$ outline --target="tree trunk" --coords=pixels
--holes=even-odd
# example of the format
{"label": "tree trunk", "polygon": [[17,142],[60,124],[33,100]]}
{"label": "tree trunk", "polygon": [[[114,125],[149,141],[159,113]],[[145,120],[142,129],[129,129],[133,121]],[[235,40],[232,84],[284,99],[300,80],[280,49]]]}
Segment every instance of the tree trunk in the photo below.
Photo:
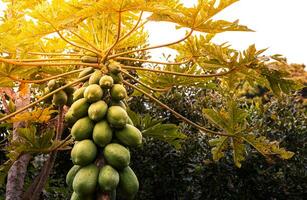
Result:
{"label": "tree trunk", "polygon": [[[8,173],[6,188],[6,200],[20,200],[22,197],[23,193],[24,179],[27,171],[27,167],[29,162],[31,158],[31,154],[23,154],[19,159],[15,161],[9,170]],[[30,102],[30,92],[29,88],[26,88],[26,91],[19,92],[15,100],[16,109],[19,109],[29,104]],[[17,129],[24,126],[24,122],[18,122],[13,124],[13,135],[12,140],[18,140],[19,136],[18,135]]]}

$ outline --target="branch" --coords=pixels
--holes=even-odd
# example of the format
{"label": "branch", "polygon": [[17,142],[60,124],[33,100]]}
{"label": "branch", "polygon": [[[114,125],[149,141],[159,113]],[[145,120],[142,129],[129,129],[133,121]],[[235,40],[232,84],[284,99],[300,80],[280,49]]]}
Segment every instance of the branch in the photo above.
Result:
{"label": "branch", "polygon": [[189,74],[177,72],[175,72],[164,70],[160,70],[154,69],[144,68],[129,66],[122,66],[123,69],[134,70],[147,71],[156,73],[169,74],[173,75],[189,77],[198,78],[204,78],[217,77],[226,75],[230,73],[235,70],[235,67],[226,72],[224,72],[213,74],[205,74],[201,75],[197,74]]}
{"label": "branch", "polygon": [[165,88],[163,89],[153,88],[147,85],[134,77],[128,73],[122,70],[120,71],[132,79],[137,82],[141,85],[145,87],[150,90],[158,92],[164,92],[168,91],[171,87]]}
{"label": "branch", "polygon": [[10,60],[18,62],[35,62],[50,61],[81,61],[81,58],[49,58],[45,59],[10,59]]}
{"label": "branch", "polygon": [[113,59],[118,60],[126,60],[133,61],[144,62],[157,64],[168,65],[179,65],[184,64],[190,61],[191,61],[192,58],[190,58],[184,61],[178,62],[172,62],[174,63],[166,62],[154,61],[143,59],[132,58],[126,57],[117,57]]}
{"label": "branch", "polygon": [[125,52],[123,52],[109,56],[108,59],[112,59],[122,55],[128,54],[136,52],[149,50],[152,49],[164,47],[173,45],[181,42],[185,40],[193,33],[193,29],[191,29],[191,31],[183,38],[174,42],[164,44],[160,45],[153,46],[139,49],[129,51]]}
{"label": "branch", "polygon": [[37,52],[28,52],[28,54],[35,55],[51,56],[82,56],[83,54],[72,53],[68,54],[62,53],[53,53]]}
{"label": "branch", "polygon": [[108,57],[109,54],[112,50],[118,43],[120,38],[121,28],[121,12],[119,12],[118,23],[117,37],[114,43],[113,44],[107,51],[101,62],[104,63]]}
{"label": "branch", "polygon": [[61,87],[53,91],[42,97],[36,101],[12,113],[1,118],[0,117],[0,122],[4,122],[3,121],[10,118],[11,117],[15,116],[15,115],[20,113],[27,109],[32,107],[44,100],[50,97],[54,94],[66,88],[84,80],[86,80],[92,75],[90,74],[86,76],[76,80]]}
{"label": "branch", "polygon": [[141,21],[143,13],[143,11],[141,11],[141,13],[136,24],[135,25],[129,32],[122,37],[120,38],[118,42],[120,42],[127,38],[132,33],[139,28],[138,26]]}
{"label": "branch", "polygon": [[137,90],[142,93],[150,99],[152,100],[163,108],[167,110],[173,114],[173,115],[187,123],[193,126],[202,131],[207,132],[211,134],[223,136],[231,136],[229,135],[224,133],[218,132],[213,131],[205,128],[193,122],[175,111],[165,104],[161,102],[161,101],[154,97],[150,94],[128,82],[124,80],[123,79],[123,83]]}

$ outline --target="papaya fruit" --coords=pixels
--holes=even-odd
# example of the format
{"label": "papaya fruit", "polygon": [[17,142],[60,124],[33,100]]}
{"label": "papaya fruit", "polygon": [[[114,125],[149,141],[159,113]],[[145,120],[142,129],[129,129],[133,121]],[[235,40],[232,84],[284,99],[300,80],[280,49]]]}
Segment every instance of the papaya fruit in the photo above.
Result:
{"label": "papaya fruit", "polygon": [[123,79],[123,75],[122,77],[121,73],[116,74],[112,73],[109,73],[109,76],[111,76],[113,80],[113,81],[115,84],[122,83]]}
{"label": "papaya fruit", "polygon": [[47,84],[47,86],[49,90],[49,91],[53,91],[60,87],[59,83],[55,80],[50,80]]}
{"label": "papaya fruit", "polygon": [[79,170],[75,176],[74,180],[73,181],[73,188],[74,192],[76,192],[78,196],[84,196],[93,194],[95,191],[97,184],[98,177],[99,171],[96,165],[94,164],[90,164],[86,166],[85,166],[80,169]]}
{"label": "papaya fruit", "polygon": [[103,154],[108,164],[117,169],[120,170],[128,166],[130,162],[130,153],[128,149],[121,145],[116,143],[109,143],[104,149]]}
{"label": "papaya fruit", "polygon": [[66,183],[71,189],[73,181],[75,176],[81,167],[82,166],[76,165],[74,165],[69,171],[66,176]]}
{"label": "papaya fruit", "polygon": [[127,94],[126,90],[124,86],[120,84],[114,84],[110,92],[112,100],[115,99],[113,100],[118,101],[124,99],[127,95]]}
{"label": "papaya fruit", "polygon": [[107,121],[103,120],[95,124],[93,131],[93,139],[95,143],[96,144],[101,147],[103,147],[107,145],[107,144],[111,142],[112,138],[112,130],[109,125]]}
{"label": "papaya fruit", "polygon": [[67,97],[67,101],[65,105],[70,106],[74,103],[73,96],[72,94],[68,94]]}
{"label": "papaya fruit", "polygon": [[78,88],[73,94],[73,101],[78,101],[76,100],[80,99],[84,97],[84,91],[86,87],[80,87],[82,88]]}
{"label": "papaya fruit", "polygon": [[71,156],[72,162],[76,165],[85,166],[89,164],[95,160],[97,153],[97,148],[95,144],[94,144],[92,140],[87,139],[85,140],[84,140],[76,142],[71,151]]}
{"label": "papaya fruit", "polygon": [[96,84],[92,84],[87,87],[86,88],[84,92],[84,97],[87,101],[91,103],[94,102],[101,100],[101,99],[103,95],[103,91],[100,86]]}
{"label": "papaya fruit", "polygon": [[114,83],[114,81],[112,77],[108,75],[105,75],[101,77],[99,81],[99,84],[102,88],[107,89],[112,88],[112,87]]}
{"label": "papaya fruit", "polygon": [[117,74],[121,72],[121,67],[120,63],[112,62],[114,63],[110,63],[107,67],[108,67],[108,70],[110,73]]}
{"label": "papaya fruit", "polygon": [[89,107],[88,111],[88,115],[90,119],[94,121],[98,121],[102,120],[105,116],[107,112],[108,108],[108,105],[102,100],[100,100],[96,102],[91,104]]}
{"label": "papaya fruit", "polygon": [[102,73],[100,70],[95,70],[95,72],[90,76],[89,80],[89,84],[99,84],[99,82],[103,74]]}
{"label": "papaya fruit", "polygon": [[66,104],[67,102],[68,97],[66,93],[62,90],[60,90],[60,91],[54,94],[53,96],[52,103],[57,106],[62,106]]}
{"label": "papaya fruit", "polygon": [[82,56],[81,59],[82,62],[85,63],[98,63],[98,57],[88,56]]}
{"label": "papaya fruit", "polygon": [[91,195],[81,196],[79,195],[75,192],[74,191],[70,199],[71,200],[93,200],[94,199],[93,195]]}
{"label": "papaya fruit", "polygon": [[123,108],[125,110],[127,110],[127,108],[126,104],[122,101],[113,101],[112,99],[111,106],[119,106]]}
{"label": "papaya fruit", "polygon": [[75,88],[71,86],[66,87],[65,89],[63,89],[67,95],[73,94],[75,90]]}
{"label": "papaya fruit", "polygon": [[127,113],[122,107],[118,106],[110,106],[107,113],[107,119],[109,123],[112,127],[118,128],[122,128],[127,124],[128,120],[128,115]]}
{"label": "papaya fruit", "polygon": [[87,116],[88,112],[88,109],[90,105],[89,104],[85,98],[82,98],[76,101],[71,105],[70,109],[72,113],[75,118],[79,119],[85,116]]}
{"label": "papaya fruit", "polygon": [[88,117],[83,117],[76,121],[76,122],[72,127],[71,131],[71,135],[73,136],[76,141],[78,141],[86,139],[91,138],[93,129],[94,127],[94,122]]}
{"label": "papaya fruit", "polygon": [[64,120],[69,124],[67,125],[71,126],[79,119],[74,116],[72,111],[70,109],[65,115]]}
{"label": "papaya fruit", "polygon": [[101,191],[105,192],[109,192],[115,189],[116,189],[117,186],[119,182],[119,173],[113,167],[109,165],[105,165],[104,167],[100,169],[98,177],[98,184]]}
{"label": "papaya fruit", "polygon": [[89,82],[87,81],[85,82],[84,82],[82,86],[85,87],[89,86]]}
{"label": "papaya fruit", "polygon": [[141,144],[142,142],[142,135],[140,131],[140,130],[133,126],[128,124],[126,124],[124,128],[119,130],[116,130],[115,133],[117,139],[123,144],[129,146],[137,146]]}
{"label": "papaya fruit", "polygon": [[92,67],[88,67],[86,68],[82,71],[79,73],[78,78],[79,79],[88,75],[94,72],[94,69]]}
{"label": "papaya fruit", "polygon": [[129,166],[120,171],[119,173],[120,177],[119,188],[118,186],[119,192],[120,194],[126,198],[124,199],[134,199],[135,196],[139,189],[139,183],[137,177],[131,168]]}

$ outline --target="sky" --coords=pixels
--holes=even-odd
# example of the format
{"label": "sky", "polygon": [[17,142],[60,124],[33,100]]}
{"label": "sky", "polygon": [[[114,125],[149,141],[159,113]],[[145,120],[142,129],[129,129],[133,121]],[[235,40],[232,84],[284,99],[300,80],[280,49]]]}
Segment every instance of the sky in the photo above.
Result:
{"label": "sky", "polygon": [[[214,41],[217,43],[229,42],[233,48],[240,50],[246,49],[250,44],[256,44],[257,49],[270,48],[264,53],[268,55],[277,54],[282,54],[287,57],[289,62],[301,64],[303,63],[307,64],[307,25],[306,21],[307,17],[307,0],[240,0],[240,1],[227,8],[215,17],[215,19],[225,19],[231,21],[239,19],[241,24],[246,25],[257,32],[228,32],[217,35]],[[146,25],[146,28],[149,32],[149,41],[151,45],[166,43],[183,37],[186,31],[182,30],[176,30],[174,24],[168,23],[163,23],[151,22]],[[167,54],[175,53],[168,49],[158,50],[152,51],[153,59],[158,59],[162,57],[162,51]],[[191,6],[198,0],[181,0],[187,6]],[[0,0],[0,13],[3,8],[3,5]]]}

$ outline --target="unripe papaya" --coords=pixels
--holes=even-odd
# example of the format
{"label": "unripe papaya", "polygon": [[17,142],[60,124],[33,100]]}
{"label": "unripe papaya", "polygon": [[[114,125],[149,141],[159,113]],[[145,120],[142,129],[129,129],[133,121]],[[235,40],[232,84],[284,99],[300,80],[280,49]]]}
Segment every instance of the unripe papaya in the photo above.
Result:
{"label": "unripe papaya", "polygon": [[68,96],[66,104],[68,106],[70,106],[74,103],[73,96],[72,94],[68,94],[67,96]]}
{"label": "unripe papaya", "polygon": [[126,198],[124,199],[134,199],[134,198],[137,193],[139,189],[139,183],[137,177],[131,168],[129,166],[119,172],[120,176],[119,188],[119,192]]}
{"label": "unripe papaya", "polygon": [[103,91],[100,86],[96,84],[92,84],[92,85],[87,86],[84,92],[84,97],[87,101],[91,103],[91,102],[95,102],[101,100],[101,99],[103,95]]}
{"label": "unripe papaya", "polygon": [[115,84],[122,83],[123,79],[123,75],[122,77],[121,73],[116,74],[112,73],[108,73],[110,74],[108,75],[112,77]]}
{"label": "unripe papaya", "polygon": [[83,83],[82,87],[86,87],[89,86],[89,82],[87,81]]}
{"label": "unripe papaya", "polygon": [[99,82],[103,74],[102,73],[100,70],[95,70],[95,72],[90,76],[89,80],[89,84],[99,84]]}
{"label": "unripe papaya", "polygon": [[98,178],[98,184],[101,190],[105,192],[109,192],[115,189],[116,189],[117,186],[119,182],[119,174],[113,167],[109,165],[105,165],[102,169],[101,167]]}
{"label": "unripe papaya", "polygon": [[116,128],[122,128],[127,124],[128,120],[128,116],[127,112],[121,107],[119,106],[110,106],[107,113],[107,119],[111,126],[115,127]]}
{"label": "unripe papaya", "polygon": [[81,117],[87,116],[89,106],[90,106],[86,99],[84,98],[82,98],[76,101],[71,105],[70,109],[73,115],[74,116],[78,119],[83,118]]}
{"label": "unripe papaya", "polygon": [[53,91],[57,89],[59,86],[60,88],[60,86],[56,80],[50,80],[47,84],[47,86],[49,90],[49,91]]}
{"label": "unripe papaya", "polygon": [[94,69],[91,67],[87,67],[89,68],[86,68],[82,71],[79,73],[78,78],[79,79],[88,75],[94,72]]}
{"label": "unripe papaya", "polygon": [[108,144],[104,149],[103,153],[106,160],[108,164],[117,169],[120,170],[128,166],[130,162],[130,153],[128,149],[121,145],[116,143],[110,143],[112,144]]}
{"label": "unripe papaya", "polygon": [[123,144],[129,146],[137,146],[141,144],[142,142],[142,135],[140,131],[135,127],[131,125],[127,124],[126,124],[124,128],[116,131],[115,133],[117,138]]}
{"label": "unripe papaya", "polygon": [[93,139],[95,143],[96,144],[101,147],[103,147],[110,143],[112,139],[112,130],[109,125],[107,121],[103,120],[95,124],[93,131]]}
{"label": "unripe papaya", "polygon": [[111,106],[120,106],[121,107],[125,110],[127,110],[127,107],[123,101],[113,101],[112,99]]}
{"label": "unripe papaya", "polygon": [[79,119],[77,118],[73,115],[73,114],[72,110],[70,110],[65,114],[65,118],[64,118],[66,122],[67,122],[69,126],[71,126]]}
{"label": "unripe papaya", "polygon": [[78,101],[76,100],[80,99],[84,97],[84,91],[86,87],[80,87],[82,88],[78,88],[73,94],[73,101]]}
{"label": "unripe papaya", "polygon": [[69,86],[64,89],[64,90],[67,95],[72,94],[75,92],[75,88],[71,86]]}
{"label": "unripe papaya", "polygon": [[94,122],[88,117],[84,117],[80,119],[76,121],[76,122],[72,127],[71,131],[71,135],[73,136],[76,141],[78,141],[86,139],[91,138],[93,129],[94,127]]}
{"label": "unripe papaya", "polygon": [[97,57],[89,56],[82,56],[81,59],[82,62],[87,63],[98,63],[98,58]]}
{"label": "unripe papaya", "polygon": [[101,77],[99,81],[99,85],[103,88],[107,89],[112,88],[112,87],[114,83],[114,81],[112,77],[108,75],[105,75]]}
{"label": "unripe papaya", "polygon": [[87,140],[83,140],[76,143],[75,144],[71,151],[71,156],[72,162],[76,165],[84,166],[87,165],[91,163],[95,160],[97,153],[97,148],[95,144],[94,144],[92,140],[86,139]]}
{"label": "unripe papaya", "polygon": [[57,106],[62,106],[66,104],[67,102],[67,98],[68,100],[67,94],[62,90],[60,90],[60,91],[54,94],[53,96],[52,103]]}
{"label": "unripe papaya", "polygon": [[69,171],[66,176],[66,183],[71,189],[73,181],[75,176],[81,167],[82,166],[76,165],[74,165]]}
{"label": "unripe papaya", "polygon": [[94,121],[98,121],[102,120],[105,116],[107,112],[108,108],[108,105],[102,100],[100,100],[96,102],[91,104],[88,110],[88,115],[90,119]]}
{"label": "unripe papaya", "polygon": [[93,52],[88,51],[84,53],[86,56],[97,57],[97,54]]}
{"label": "unripe papaya", "polygon": [[126,90],[124,86],[120,84],[114,84],[112,88],[110,93],[111,95],[112,100],[115,99],[113,100],[118,101],[124,99],[127,95],[127,94]]}
{"label": "unripe papaya", "polygon": [[77,173],[73,181],[73,188],[74,192],[76,192],[78,196],[83,196],[90,195],[94,193],[96,188],[99,171],[96,165],[95,164],[91,164],[81,168]]}
{"label": "unripe papaya", "polygon": [[70,200],[93,200],[94,199],[93,195],[89,195],[83,196],[78,195],[76,192],[73,192],[73,193]]}
{"label": "unripe papaya", "polygon": [[108,70],[110,73],[117,74],[121,72],[121,65],[119,63],[113,62],[115,63],[111,63],[107,66],[108,68]]}

